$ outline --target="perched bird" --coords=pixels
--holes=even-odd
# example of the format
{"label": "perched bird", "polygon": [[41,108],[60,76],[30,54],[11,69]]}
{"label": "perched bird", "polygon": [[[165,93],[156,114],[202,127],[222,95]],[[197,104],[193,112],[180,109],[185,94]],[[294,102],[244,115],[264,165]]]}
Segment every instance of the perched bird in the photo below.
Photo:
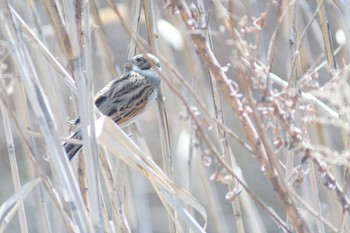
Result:
{"label": "perched bird", "polygon": [[[160,79],[159,74],[156,70],[157,68],[160,72],[160,64],[158,58],[151,54],[148,53],[144,55],[140,54],[128,59],[124,66],[124,74],[119,78],[113,80],[97,93],[95,97],[95,104],[100,111],[105,115],[109,116],[113,121],[121,127],[124,127],[130,124],[156,100],[158,91],[160,87]],[[72,159],[77,152],[81,149],[82,145],[65,142],[63,145],[69,158]],[[80,140],[82,139],[81,131],[79,128],[68,137]]]}

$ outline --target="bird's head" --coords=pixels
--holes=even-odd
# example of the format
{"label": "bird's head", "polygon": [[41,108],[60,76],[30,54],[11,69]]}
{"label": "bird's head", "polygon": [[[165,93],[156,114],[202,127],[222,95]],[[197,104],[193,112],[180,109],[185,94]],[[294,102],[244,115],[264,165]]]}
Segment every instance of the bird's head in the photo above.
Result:
{"label": "bird's head", "polygon": [[160,64],[159,59],[155,56],[149,53],[145,53],[147,54],[139,54],[127,60],[127,61],[124,65],[125,72],[129,72],[131,71],[138,72],[153,69],[160,69]]}

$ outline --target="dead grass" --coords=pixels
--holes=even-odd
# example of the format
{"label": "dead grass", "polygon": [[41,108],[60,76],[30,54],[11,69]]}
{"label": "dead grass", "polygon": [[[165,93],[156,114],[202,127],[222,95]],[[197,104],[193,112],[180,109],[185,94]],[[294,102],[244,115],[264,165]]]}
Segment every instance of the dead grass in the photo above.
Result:
{"label": "dead grass", "polygon": [[[347,14],[340,9],[350,8],[349,3],[337,1],[251,1],[197,1],[191,4],[182,0],[156,1],[111,1],[99,2],[43,0],[42,2],[4,1],[0,3],[2,24],[0,46],[1,62],[0,93],[2,120],[0,179],[0,232],[270,232],[349,232],[350,201],[348,191],[350,131],[350,93],[347,37],[349,33]],[[101,116],[94,110],[93,95],[109,81],[121,74],[123,62],[133,54],[151,52],[160,58],[162,69],[162,90],[158,96],[158,102],[133,125],[122,130],[107,118]],[[74,161],[68,161],[61,143],[69,134],[70,126],[67,122],[81,116],[84,149]]]}

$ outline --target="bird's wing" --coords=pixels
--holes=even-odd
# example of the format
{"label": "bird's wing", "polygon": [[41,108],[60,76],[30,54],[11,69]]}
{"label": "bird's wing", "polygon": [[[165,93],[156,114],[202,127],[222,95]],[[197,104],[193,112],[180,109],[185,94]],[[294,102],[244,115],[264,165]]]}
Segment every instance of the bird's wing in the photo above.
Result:
{"label": "bird's wing", "polygon": [[108,116],[112,118],[117,124],[121,125],[134,118],[135,116],[144,111],[147,106],[149,98],[151,94],[157,87],[150,81],[140,74],[136,72],[131,71],[124,75],[120,78],[112,81],[109,84],[96,94],[95,100],[95,104],[103,114]]}
{"label": "bird's wing", "polygon": [[133,107],[128,108],[124,111],[120,112],[115,112],[108,116],[113,119],[114,123],[115,121],[118,125],[122,126],[129,123],[133,122],[133,119],[145,110],[147,105],[147,101],[143,101],[143,102],[136,103]]}

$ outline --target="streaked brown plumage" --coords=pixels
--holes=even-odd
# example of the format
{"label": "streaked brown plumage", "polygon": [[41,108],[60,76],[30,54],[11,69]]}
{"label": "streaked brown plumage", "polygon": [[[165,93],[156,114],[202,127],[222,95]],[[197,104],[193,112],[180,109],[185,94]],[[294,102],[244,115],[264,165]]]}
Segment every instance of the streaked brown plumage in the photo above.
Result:
{"label": "streaked brown plumage", "polygon": [[[95,104],[102,113],[112,118],[120,127],[124,127],[130,124],[155,101],[160,85],[160,79],[158,73],[155,69],[160,69],[159,61],[153,54],[147,54],[147,57],[141,54],[133,57],[124,64],[124,74],[119,78],[112,81],[97,93],[95,97]],[[65,142],[63,145],[70,160],[81,149],[82,145]],[[81,130],[77,129],[69,138],[72,138],[81,140]]]}

